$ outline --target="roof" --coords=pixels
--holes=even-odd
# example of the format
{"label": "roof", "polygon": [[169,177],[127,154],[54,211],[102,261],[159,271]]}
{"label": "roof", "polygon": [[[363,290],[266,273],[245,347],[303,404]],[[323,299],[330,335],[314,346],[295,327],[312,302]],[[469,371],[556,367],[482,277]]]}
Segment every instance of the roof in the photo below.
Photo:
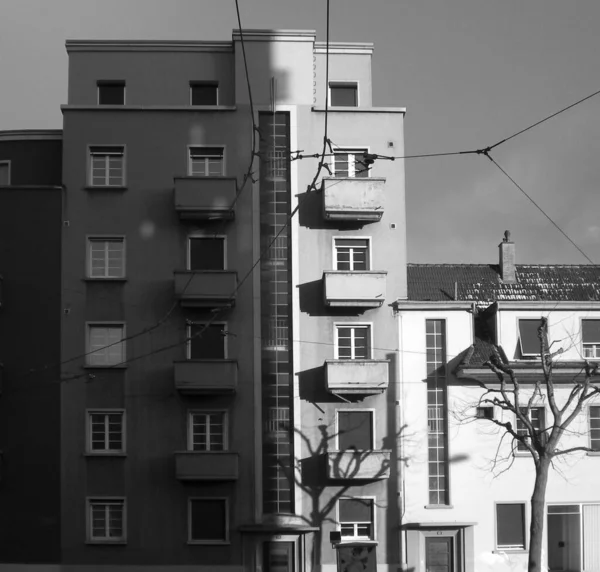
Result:
{"label": "roof", "polygon": [[407,264],[408,301],[447,301],[451,300],[472,301],[478,303],[492,303],[496,301],[581,301],[600,300],[600,267],[593,265],[516,265],[516,283],[506,284],[501,280],[498,264]]}

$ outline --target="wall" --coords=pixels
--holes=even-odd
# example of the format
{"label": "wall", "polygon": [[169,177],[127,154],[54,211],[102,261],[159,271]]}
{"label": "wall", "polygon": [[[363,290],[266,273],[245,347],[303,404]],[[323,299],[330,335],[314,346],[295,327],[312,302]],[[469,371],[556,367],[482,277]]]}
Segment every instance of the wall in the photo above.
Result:
{"label": "wall", "polygon": [[8,159],[11,163],[10,167],[11,185],[61,185],[62,181],[61,157],[62,147],[61,135],[60,131],[40,132],[20,131],[6,132],[0,132],[0,162]]}

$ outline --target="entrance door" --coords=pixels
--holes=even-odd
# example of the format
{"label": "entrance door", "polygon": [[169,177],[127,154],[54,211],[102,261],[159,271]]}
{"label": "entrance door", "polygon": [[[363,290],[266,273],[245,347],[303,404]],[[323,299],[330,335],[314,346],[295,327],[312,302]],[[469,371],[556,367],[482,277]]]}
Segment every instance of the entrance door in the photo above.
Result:
{"label": "entrance door", "polygon": [[565,505],[563,506],[548,506],[548,569],[553,572],[579,572],[581,568],[581,538],[580,505]]}
{"label": "entrance door", "polygon": [[426,572],[454,572],[453,561],[453,537],[425,537],[426,564]]}

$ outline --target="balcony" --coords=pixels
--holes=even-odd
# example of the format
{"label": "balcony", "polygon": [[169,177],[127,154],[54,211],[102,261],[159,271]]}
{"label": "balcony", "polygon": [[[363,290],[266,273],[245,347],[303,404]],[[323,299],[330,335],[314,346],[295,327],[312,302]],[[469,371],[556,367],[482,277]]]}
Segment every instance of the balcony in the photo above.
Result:
{"label": "balcony", "polygon": [[385,195],[385,178],[376,178],[367,177],[363,178],[324,178],[323,185],[324,217],[328,220],[341,220],[375,222],[380,220],[384,211]]}
{"label": "balcony", "polygon": [[237,480],[239,472],[238,454],[224,451],[215,452],[211,451],[184,451],[180,452],[175,452],[175,464],[176,478],[181,481],[230,481]]}
{"label": "balcony", "polygon": [[352,307],[373,308],[380,307],[385,300],[386,294],[387,271],[327,271],[323,273],[324,289],[324,304],[331,307]]}
{"label": "balcony", "polygon": [[234,211],[232,207],[236,194],[236,179],[228,177],[178,177],[174,178],[175,187],[174,198],[175,208],[181,220],[230,220],[234,218]]}
{"label": "balcony", "polygon": [[390,475],[390,450],[370,450],[366,451],[348,450],[346,451],[330,451],[327,455],[327,478],[334,480],[375,480],[388,479]]}
{"label": "balcony", "polygon": [[235,393],[237,389],[237,361],[229,359],[217,359],[196,360],[178,361],[173,362],[175,378],[175,388],[181,393],[188,395],[213,395],[225,393]]}
{"label": "balcony", "polygon": [[371,395],[383,393],[387,390],[389,383],[389,360],[353,359],[355,360],[326,360],[325,365],[326,390],[334,394],[350,394]]}
{"label": "balcony", "polygon": [[204,308],[211,308],[230,307],[235,303],[235,291],[237,287],[237,273],[233,271],[219,270],[207,270],[205,271],[175,271],[175,295],[180,300],[180,304],[185,307]]}

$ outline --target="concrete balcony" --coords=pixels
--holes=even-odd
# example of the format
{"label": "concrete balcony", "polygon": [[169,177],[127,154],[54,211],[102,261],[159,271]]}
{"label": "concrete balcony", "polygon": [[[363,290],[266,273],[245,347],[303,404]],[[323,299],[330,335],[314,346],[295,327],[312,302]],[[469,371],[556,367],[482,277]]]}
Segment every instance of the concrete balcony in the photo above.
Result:
{"label": "concrete balcony", "polygon": [[174,362],[174,371],[175,387],[180,393],[194,395],[226,394],[235,393],[237,389],[237,375],[238,369],[236,360],[187,360]]}
{"label": "concrete balcony", "polygon": [[323,185],[324,217],[329,220],[340,220],[373,222],[380,220],[384,211],[385,197],[385,178],[376,178],[367,177],[363,178],[324,178]]}
{"label": "concrete balcony", "polygon": [[334,307],[354,307],[371,308],[380,307],[385,300],[386,294],[387,271],[327,271],[323,273],[324,289],[324,301],[327,306]]}
{"label": "concrete balcony", "polygon": [[234,293],[237,287],[237,273],[233,271],[217,270],[209,270],[205,271],[175,271],[175,295],[180,300],[180,304],[185,307],[206,308],[216,308],[233,306],[235,299]]}
{"label": "concrete balcony", "polygon": [[383,393],[387,390],[389,383],[389,360],[353,359],[355,360],[326,360],[325,366],[326,390],[334,394],[350,394],[371,395]]}
{"label": "concrete balcony", "polygon": [[335,480],[373,480],[388,479],[390,475],[390,450],[371,450],[365,451],[347,450],[345,451],[330,451],[327,455],[327,478]]}
{"label": "concrete balcony", "polygon": [[216,452],[210,451],[183,451],[181,452],[175,452],[175,464],[176,478],[181,481],[232,481],[238,479],[239,472],[238,453],[223,451]]}
{"label": "concrete balcony", "polygon": [[230,220],[234,218],[234,211],[232,207],[236,194],[236,179],[232,177],[174,177],[175,189],[174,196],[175,208],[181,220]]}

